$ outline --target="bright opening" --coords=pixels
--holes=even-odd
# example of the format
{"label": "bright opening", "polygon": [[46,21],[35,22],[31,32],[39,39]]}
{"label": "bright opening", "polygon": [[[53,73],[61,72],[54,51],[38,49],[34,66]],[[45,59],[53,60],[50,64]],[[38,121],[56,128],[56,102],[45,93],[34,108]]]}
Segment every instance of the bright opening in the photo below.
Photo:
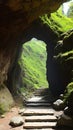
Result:
{"label": "bright opening", "polygon": [[44,42],[40,40],[35,39],[37,38],[32,38],[31,40],[23,44],[22,51],[22,53],[20,57],[19,61],[18,61],[21,68],[21,73],[22,85],[20,89],[21,89],[21,93],[25,96],[32,94],[32,93],[35,89],[42,88],[46,88],[48,87],[48,83],[46,79],[46,61],[47,57],[46,46],[45,42]]}
{"label": "bright opening", "polygon": [[63,11],[64,15],[69,16],[67,15],[72,15],[71,17],[73,17],[73,5],[73,0],[70,1],[63,4]]}

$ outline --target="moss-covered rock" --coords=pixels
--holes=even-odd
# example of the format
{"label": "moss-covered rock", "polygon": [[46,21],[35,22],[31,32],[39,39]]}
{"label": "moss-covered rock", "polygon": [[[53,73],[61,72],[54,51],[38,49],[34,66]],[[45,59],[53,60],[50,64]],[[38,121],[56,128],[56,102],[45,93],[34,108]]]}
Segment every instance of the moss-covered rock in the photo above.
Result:
{"label": "moss-covered rock", "polygon": [[73,82],[72,82],[68,84],[65,91],[64,98],[66,100],[67,100],[71,93],[72,91],[73,93]]}
{"label": "moss-covered rock", "polygon": [[50,16],[49,16],[46,14],[43,16],[41,18],[44,24],[48,25],[48,27],[49,25],[51,29],[59,36],[61,36],[59,35],[73,28],[73,20],[64,15],[62,11],[62,6],[55,12],[50,14]]}
{"label": "moss-covered rock", "polygon": [[[54,80],[52,78],[51,80],[51,81],[50,80],[49,80],[52,87],[52,91],[55,87],[53,86],[57,86],[58,89],[59,87],[59,91],[61,88],[62,92],[63,93],[66,87],[69,83],[73,81],[73,30],[69,30],[71,31],[64,33],[64,35],[61,35],[64,37],[61,37],[54,48],[54,53],[52,58],[51,61],[56,71],[57,72],[53,71],[55,72],[55,76]],[[57,76],[57,80],[56,81],[56,76]],[[55,91],[54,89],[53,93]],[[53,82],[50,82],[52,81],[53,80]],[[51,70],[50,71],[51,73]],[[58,77],[57,75],[58,74]],[[50,78],[50,75],[49,76]]]}
{"label": "moss-covered rock", "polygon": [[0,89],[0,114],[2,114],[10,109],[10,108],[14,103],[12,96],[9,91],[5,85],[2,85]]}

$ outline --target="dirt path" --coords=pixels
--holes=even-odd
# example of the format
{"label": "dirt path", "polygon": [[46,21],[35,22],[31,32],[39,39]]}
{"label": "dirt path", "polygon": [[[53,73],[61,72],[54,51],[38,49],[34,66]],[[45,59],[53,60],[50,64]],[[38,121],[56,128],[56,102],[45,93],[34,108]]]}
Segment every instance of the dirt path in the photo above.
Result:
{"label": "dirt path", "polygon": [[[25,123],[21,126],[13,128],[9,125],[9,123],[12,117],[17,116],[18,115],[19,107],[13,107],[10,111],[5,114],[5,118],[0,118],[0,130],[23,130],[23,125],[25,128],[24,129],[30,128],[28,129],[32,130],[31,126],[35,123],[39,123],[37,122],[34,122],[34,120],[36,120],[38,121],[38,117],[39,118],[41,123],[42,122],[44,121],[44,118],[45,117],[42,117],[43,119],[42,121],[41,119],[41,116],[45,116],[44,115],[44,113],[41,113],[41,110],[46,112],[47,110],[44,109],[46,108],[42,109],[43,106],[48,107],[47,109],[49,110],[50,105],[47,101],[46,103],[47,100],[45,100],[44,95],[48,95],[47,92],[46,88],[45,90],[40,90],[36,91],[34,97],[30,98],[31,99],[27,101],[26,113],[31,113],[32,115],[31,118],[33,118],[32,121],[28,121],[29,120],[31,119],[26,119],[27,121],[26,122],[24,121]],[[40,113],[42,114],[40,116],[40,117],[36,116],[35,115],[36,111],[38,115],[38,113]],[[34,110],[31,108],[30,110],[29,106],[33,106]],[[47,120],[48,112],[47,113],[45,119],[46,120]],[[26,116],[24,116],[24,120],[26,118]],[[40,127],[40,125],[43,125],[41,124],[39,124],[39,129]],[[38,128],[36,127],[32,126],[34,127],[32,128]],[[34,111],[33,114],[32,113],[32,111]],[[27,117],[30,118],[30,116]],[[25,124],[26,126],[27,127],[24,126]],[[38,124],[35,125],[37,126]],[[39,108],[40,106],[40,110]],[[37,111],[38,108],[38,112]]]}
{"label": "dirt path", "polygon": [[[16,127],[14,128],[9,125],[10,120],[13,117],[18,115],[19,108],[18,107],[14,107],[10,111],[5,114],[5,118],[0,118],[0,130],[23,130],[24,123],[22,126]],[[25,113],[29,113],[30,112],[31,113],[31,111],[33,111],[33,109],[32,108],[31,109],[30,108],[28,109],[27,107]],[[41,110],[39,109],[39,112],[41,112]],[[30,124],[30,126],[27,127],[30,127],[32,125]],[[36,112],[38,111],[35,109]],[[32,128],[29,129],[32,130]],[[46,110],[44,109],[44,110]],[[35,118],[37,118],[35,117]],[[40,115],[41,116],[41,115]],[[26,116],[27,117],[27,116]],[[29,117],[28,117],[29,118]],[[27,119],[27,118],[26,118]],[[33,120],[33,119],[32,119]],[[26,124],[26,123],[25,123]],[[28,125],[29,125],[29,124]]]}
{"label": "dirt path", "polygon": [[41,96],[43,95],[36,95],[34,96],[28,100],[27,100],[25,104],[26,104],[26,105],[25,109],[23,113],[24,123],[23,125],[18,127],[14,127],[14,128],[9,125],[9,123],[12,117],[20,115],[18,113],[18,112],[20,108],[15,106],[16,107],[13,107],[10,111],[5,114],[5,118],[0,118],[0,130],[28,130],[26,129],[31,130],[72,130],[70,127],[69,129],[62,127],[64,128],[58,128],[58,129],[55,127],[57,122],[57,118],[56,117],[62,114],[62,111],[56,111],[52,108],[50,103],[46,101],[49,101],[47,100],[46,99]]}
{"label": "dirt path", "polygon": [[14,107],[9,111],[11,112],[7,112],[5,115],[5,118],[0,118],[0,130],[20,130],[24,127],[22,126],[13,128],[9,125],[10,119],[14,116],[18,115],[18,112],[19,108],[18,107]]}

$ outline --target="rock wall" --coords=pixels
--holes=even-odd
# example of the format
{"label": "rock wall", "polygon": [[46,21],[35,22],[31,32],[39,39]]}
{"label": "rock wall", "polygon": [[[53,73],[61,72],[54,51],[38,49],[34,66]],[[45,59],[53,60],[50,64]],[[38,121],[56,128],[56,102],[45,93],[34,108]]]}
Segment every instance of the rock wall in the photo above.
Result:
{"label": "rock wall", "polygon": [[[31,26],[30,23],[36,19],[41,15],[45,13],[50,13],[57,10],[57,9],[62,3],[66,1],[67,0],[55,0],[57,1],[51,0],[24,0],[26,1],[20,0],[2,0],[0,2],[0,85],[1,87],[4,83],[5,85],[7,84],[6,82],[8,78],[10,77],[9,75],[9,71],[12,72],[11,69],[16,58],[16,54],[19,44],[21,44],[22,38],[23,37],[25,36],[23,34],[25,29],[26,32],[26,28],[29,26]],[[9,90],[11,87],[12,86],[8,86]],[[8,75],[9,77],[7,77]]]}
{"label": "rock wall", "polygon": [[[54,86],[52,87],[51,88],[54,93],[56,89],[56,93],[54,94],[60,94],[61,92],[63,93],[67,85],[71,82],[73,82],[73,71],[72,73],[73,69],[73,30],[69,30],[71,31],[66,32],[60,39],[57,43],[54,49],[54,54],[52,58],[53,63],[54,63],[52,68],[57,68],[57,71],[55,70],[55,71],[54,75],[55,73],[54,79],[56,78],[56,74],[57,75],[57,79],[55,80],[52,80],[52,77],[51,80],[50,84]],[[50,77],[50,73],[48,72],[49,73],[49,77]],[[57,72],[58,72],[58,76],[57,73]],[[56,88],[57,86],[57,90]]]}
{"label": "rock wall", "polygon": [[[25,31],[23,35],[24,35],[23,40],[22,38],[21,42],[24,43],[32,39],[33,38],[37,38],[39,40],[43,40],[46,44],[46,48],[47,54],[49,53],[49,57],[48,55],[47,59],[50,57],[52,56],[50,55],[54,55],[54,50],[56,43],[58,39],[58,36],[50,29],[51,28],[47,26],[42,24],[41,20],[37,20],[33,22],[29,28]],[[14,94],[14,91],[18,91],[19,90],[21,86],[23,86],[22,82],[21,69],[17,62],[18,59],[22,51],[22,49],[19,45],[19,49],[18,49],[16,58],[14,64],[13,68],[11,68],[11,72],[10,70],[8,74],[8,78],[7,82],[8,80],[8,85],[6,86],[8,86],[10,91],[13,91]],[[47,63],[46,70],[47,71],[47,69],[50,63]],[[47,77],[47,73],[46,74],[46,79]],[[48,51],[47,49],[48,47],[49,49]],[[53,76],[52,77],[53,79]]]}
{"label": "rock wall", "polygon": [[10,107],[14,105],[13,97],[12,96],[8,89],[5,85],[1,86],[0,87],[0,114],[4,114],[2,113],[8,111]]}
{"label": "rock wall", "polygon": [[10,0],[4,1],[6,0],[1,0],[0,3],[0,76],[1,74],[0,79],[0,84],[2,84],[7,78],[7,74],[9,67],[9,66],[13,63],[11,62],[15,54],[15,51],[18,45],[17,44],[21,41],[21,37],[23,33],[23,32],[28,25],[39,16],[45,13],[49,13],[55,11],[60,5],[62,3],[67,0],[58,0],[54,2],[53,0],[39,0],[41,1],[33,0],[24,0],[26,1],[20,0]]}
{"label": "rock wall", "polygon": [[[72,73],[73,67],[73,63],[72,59],[73,51],[72,52],[73,44],[73,35],[72,30],[69,31],[64,34],[59,38],[58,37],[48,26],[44,25],[39,21],[35,21],[30,25],[32,26],[28,28],[24,34],[25,37],[23,38],[21,42],[23,43],[29,40],[34,37],[41,40],[45,41],[46,44],[47,56],[46,68],[47,70],[46,76],[51,90],[54,95],[58,95],[64,92],[65,89],[69,82],[70,83],[72,81],[73,77]],[[8,81],[8,85],[10,90],[15,89],[17,89],[13,87],[15,86],[13,82],[18,82],[15,84],[19,84],[18,86],[20,86],[19,79],[19,76],[16,75],[19,75],[21,71],[19,67],[16,63],[16,60],[18,56],[18,53],[22,51],[20,46],[19,47],[19,52],[18,52],[17,50],[17,54],[15,61],[14,66],[11,72],[9,72]]]}

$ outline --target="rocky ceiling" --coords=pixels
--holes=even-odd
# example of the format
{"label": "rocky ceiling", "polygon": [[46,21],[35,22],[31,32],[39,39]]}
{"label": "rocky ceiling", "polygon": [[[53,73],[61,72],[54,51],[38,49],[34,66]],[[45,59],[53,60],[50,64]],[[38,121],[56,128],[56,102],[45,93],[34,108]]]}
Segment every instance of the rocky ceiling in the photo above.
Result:
{"label": "rocky ceiling", "polygon": [[30,23],[36,19],[41,15],[45,13],[50,13],[56,11],[63,2],[68,1],[66,0],[0,0],[0,83],[2,84],[5,79],[6,81],[7,77],[8,76],[6,76],[10,65],[12,62],[12,60],[16,52],[16,47],[17,49],[18,44],[17,44],[20,37],[25,29]]}
{"label": "rocky ceiling", "polygon": [[0,46],[4,44],[4,46],[8,43],[9,39],[13,39],[12,40],[14,43],[15,39],[17,39],[23,31],[30,23],[41,15],[45,13],[49,13],[57,10],[60,5],[67,0],[1,0],[0,3],[0,35],[1,41],[0,39],[1,43]]}

